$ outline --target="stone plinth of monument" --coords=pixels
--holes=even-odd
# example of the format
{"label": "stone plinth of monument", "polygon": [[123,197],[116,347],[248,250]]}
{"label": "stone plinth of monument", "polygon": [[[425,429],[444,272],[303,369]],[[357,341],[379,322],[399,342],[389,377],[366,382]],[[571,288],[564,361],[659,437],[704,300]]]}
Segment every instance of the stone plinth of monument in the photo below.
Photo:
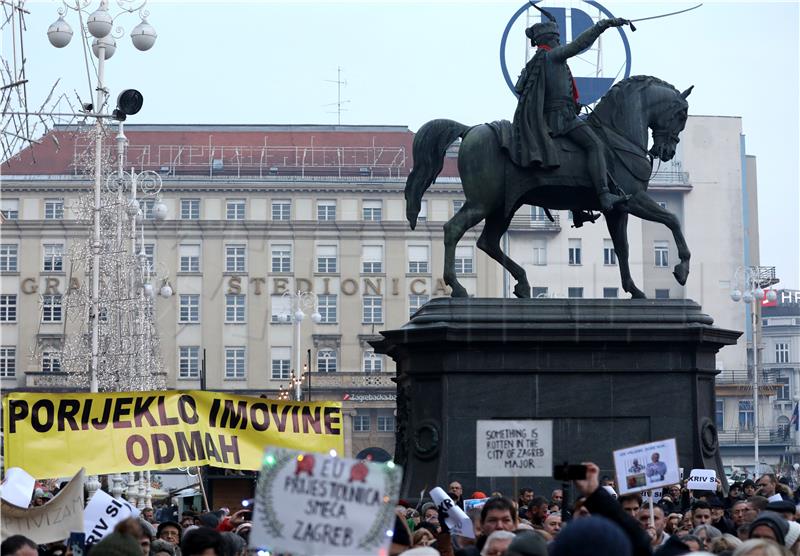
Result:
{"label": "stone plinth of monument", "polygon": [[[488,419],[552,419],[554,463],[595,461],[604,474],[613,475],[612,450],[666,438],[676,438],[680,464],[685,470],[714,467],[723,478],[715,421],[715,355],[723,346],[735,344],[740,332],[713,327],[713,320],[692,300],[540,299],[439,298],[426,303],[403,328],[381,332],[383,339],[372,343],[376,351],[392,357],[397,365],[397,433],[395,461],[405,467],[402,497],[417,497],[421,491],[459,479],[468,489],[512,491],[513,479],[476,478],[476,421]],[[552,479],[518,480],[541,490],[555,484]]]}

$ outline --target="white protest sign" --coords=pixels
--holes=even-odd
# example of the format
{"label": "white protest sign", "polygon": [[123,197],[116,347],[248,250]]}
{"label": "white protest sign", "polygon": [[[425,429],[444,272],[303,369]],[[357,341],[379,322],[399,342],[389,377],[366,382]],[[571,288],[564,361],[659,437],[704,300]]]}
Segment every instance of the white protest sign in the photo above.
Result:
{"label": "white protest sign", "polygon": [[84,488],[85,476],[82,468],[59,493],[43,506],[27,508],[28,502],[22,507],[12,505],[3,500],[0,509],[0,536],[3,540],[13,535],[22,535],[29,538],[38,544],[44,544],[52,542],[63,541],[68,537],[71,531],[80,531],[84,522]]}
{"label": "white protest sign", "polygon": [[699,469],[692,469],[687,482],[687,487],[689,490],[693,490],[716,491],[716,474],[715,470]]}
{"label": "white protest sign", "polygon": [[117,500],[102,490],[96,490],[85,509],[84,516],[84,531],[86,535],[86,544],[92,544],[100,541],[107,535],[112,532],[117,523],[129,518],[139,516],[139,510],[124,500]]}
{"label": "white protest sign", "polygon": [[620,495],[663,487],[679,482],[679,474],[678,459],[675,439],[667,439],[613,451],[614,463]]}
{"label": "white protest sign", "polygon": [[652,492],[653,502],[654,504],[658,504],[661,500],[663,496],[663,490],[659,488],[652,491],[642,491],[641,494],[643,502],[649,502],[651,492]]}
{"label": "white protest sign", "polygon": [[770,496],[768,499],[769,502],[779,502],[784,500],[780,494],[777,494]]}
{"label": "white protest sign", "polygon": [[478,420],[476,439],[476,477],[550,477],[552,473],[552,420]]}
{"label": "white protest sign", "polygon": [[17,467],[12,467],[6,471],[5,477],[2,483],[2,500],[19,507],[26,508],[30,504],[35,485],[35,479],[21,468]]}
{"label": "white protest sign", "polygon": [[387,551],[392,538],[395,513],[403,471],[392,462],[383,463],[345,459],[318,453],[307,453],[267,446],[256,489],[252,531],[248,540],[251,549],[308,556],[376,556]]}
{"label": "white protest sign", "polygon": [[473,524],[471,520],[464,512],[449,496],[441,487],[436,487],[430,491],[430,495],[437,509],[447,511],[448,517],[444,520],[450,530],[451,534],[474,539],[475,537]]}

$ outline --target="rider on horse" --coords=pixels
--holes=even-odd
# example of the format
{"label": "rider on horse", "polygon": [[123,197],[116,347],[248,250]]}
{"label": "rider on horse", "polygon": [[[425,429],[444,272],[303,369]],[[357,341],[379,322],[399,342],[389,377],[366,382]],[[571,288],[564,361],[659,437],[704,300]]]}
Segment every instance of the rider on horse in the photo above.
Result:
{"label": "rider on horse", "polygon": [[[516,85],[519,101],[513,120],[512,145],[509,154],[513,162],[519,166],[551,169],[559,166],[558,150],[552,138],[565,136],[587,153],[587,164],[592,184],[597,192],[602,212],[607,213],[619,204],[628,200],[629,196],[612,194],[608,188],[607,168],[604,153],[605,147],[590,125],[578,117],[580,106],[575,81],[566,61],[591,46],[604,30],[626,24],[627,20],[619,18],[601,20],[567,45],[560,45],[558,25],[553,15],[535,5],[550,21],[535,24],[526,30],[526,35],[538,49],[536,53],[523,70]],[[573,211],[575,224],[578,228],[584,221],[593,220],[591,213],[587,215]]]}

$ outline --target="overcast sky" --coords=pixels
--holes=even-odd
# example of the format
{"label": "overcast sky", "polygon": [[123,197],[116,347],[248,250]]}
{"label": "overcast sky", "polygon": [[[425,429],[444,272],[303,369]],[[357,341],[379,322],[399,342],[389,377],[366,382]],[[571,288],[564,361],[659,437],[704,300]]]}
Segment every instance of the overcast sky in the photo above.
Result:
{"label": "overcast sky", "polygon": [[[337,67],[342,67],[343,124],[406,124],[414,131],[431,118],[448,117],[470,125],[513,116],[515,102],[501,74],[500,41],[505,26],[524,1],[328,2],[171,2],[149,1],[150,21],[160,35],[152,51],[136,52],[127,36],[119,39],[117,52],[106,64],[106,81],[113,97],[123,88],[136,88],[144,94],[144,108],[130,123],[161,123],[336,124],[337,78]],[[776,265],[783,287],[800,288],[799,100],[800,11],[797,2],[711,2],[690,13],[638,23],[635,34],[624,28],[632,52],[631,73],[656,75],[682,89],[694,84],[689,114],[742,116],[747,153],[758,157],[761,265]],[[30,106],[39,105],[58,77],[60,92],[90,96],[81,44],[76,36],[68,47],[57,51],[47,42],[46,29],[57,17],[58,2],[29,0],[25,49]],[[602,2],[613,15],[633,19],[689,8],[695,3],[618,2]],[[511,30],[505,61],[514,80],[525,62],[524,15]],[[616,76],[626,62],[620,37],[612,32],[604,35],[602,65],[604,76]],[[598,12],[583,2],[551,0],[543,5],[581,8],[593,15]],[[136,16],[126,14],[116,21],[128,33],[138,22]],[[596,65],[576,61],[572,69],[583,75]],[[3,56],[9,59],[11,35],[3,34]],[[74,30],[79,28],[75,12],[65,16]]]}

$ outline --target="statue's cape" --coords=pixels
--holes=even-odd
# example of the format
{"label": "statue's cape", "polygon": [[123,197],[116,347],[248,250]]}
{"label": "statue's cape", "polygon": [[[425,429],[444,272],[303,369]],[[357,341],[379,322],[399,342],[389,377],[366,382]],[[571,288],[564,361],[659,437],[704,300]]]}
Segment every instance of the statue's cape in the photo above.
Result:
{"label": "statue's cape", "polygon": [[546,169],[558,167],[560,163],[557,148],[549,134],[549,130],[544,117],[545,83],[546,77],[545,67],[547,52],[539,49],[526,67],[527,76],[519,99],[510,133],[506,130],[496,129],[502,148],[508,152],[511,159],[515,164],[525,167],[540,167]]}

